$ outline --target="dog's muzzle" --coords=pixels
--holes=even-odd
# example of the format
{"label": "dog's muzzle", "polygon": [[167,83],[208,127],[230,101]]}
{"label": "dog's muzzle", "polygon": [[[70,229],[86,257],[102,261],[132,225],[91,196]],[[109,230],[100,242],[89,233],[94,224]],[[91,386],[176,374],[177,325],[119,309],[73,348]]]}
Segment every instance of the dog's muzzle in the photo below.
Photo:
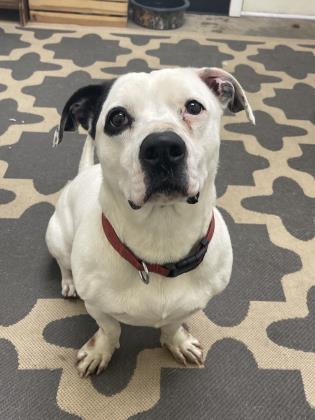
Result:
{"label": "dog's muzzle", "polygon": [[170,131],[150,133],[143,141],[140,147],[139,155],[139,159],[145,175],[146,190],[145,202],[154,194],[175,195],[186,195],[187,187],[186,161],[187,155],[186,145],[180,136],[174,132]]}

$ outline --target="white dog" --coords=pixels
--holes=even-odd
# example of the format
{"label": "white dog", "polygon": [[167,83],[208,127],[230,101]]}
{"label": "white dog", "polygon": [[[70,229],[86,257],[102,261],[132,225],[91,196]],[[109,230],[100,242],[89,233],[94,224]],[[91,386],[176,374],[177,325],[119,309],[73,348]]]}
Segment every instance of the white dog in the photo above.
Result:
{"label": "white dog", "polygon": [[[120,323],[161,328],[161,344],[166,346],[179,362],[201,364],[203,359],[201,344],[183,327],[183,322],[194,313],[206,306],[210,298],[222,291],[228,284],[232,266],[232,250],[228,230],[215,205],[216,194],[214,182],[218,164],[221,116],[225,107],[235,112],[245,109],[249,120],[254,123],[254,116],[241,86],[228,72],[215,68],[175,68],[143,73],[131,73],[100,85],[88,86],[77,91],[66,103],[54,140],[57,145],[62,139],[64,131],[73,131],[80,125],[89,132],[84,148],[77,177],[64,188],[48,226],[46,237],[48,248],[59,264],[62,277],[62,295],[70,297],[78,294],[85,304],[87,312],[95,319],[99,327],[98,332],[79,350],[77,367],[81,376],[86,376],[94,372],[100,373],[108,364],[115,349],[119,347]],[[94,141],[100,164],[94,165]]]}

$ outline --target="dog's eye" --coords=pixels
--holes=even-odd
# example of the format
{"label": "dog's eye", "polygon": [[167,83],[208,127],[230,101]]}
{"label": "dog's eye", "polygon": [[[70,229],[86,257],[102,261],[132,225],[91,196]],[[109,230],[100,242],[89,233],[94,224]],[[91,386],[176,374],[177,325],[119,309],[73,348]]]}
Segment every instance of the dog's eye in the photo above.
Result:
{"label": "dog's eye", "polygon": [[129,120],[125,111],[121,109],[118,109],[110,113],[109,120],[109,122],[112,126],[116,128],[120,128],[125,125],[129,123]]}
{"label": "dog's eye", "polygon": [[131,124],[132,120],[132,119],[125,109],[120,107],[118,107],[113,109],[108,113],[105,126],[105,132],[110,135],[113,135],[118,134]]}
{"label": "dog's eye", "polygon": [[186,102],[185,106],[186,110],[189,114],[196,115],[200,114],[202,111],[203,110],[205,109],[202,104],[195,100],[191,100],[187,102]]}

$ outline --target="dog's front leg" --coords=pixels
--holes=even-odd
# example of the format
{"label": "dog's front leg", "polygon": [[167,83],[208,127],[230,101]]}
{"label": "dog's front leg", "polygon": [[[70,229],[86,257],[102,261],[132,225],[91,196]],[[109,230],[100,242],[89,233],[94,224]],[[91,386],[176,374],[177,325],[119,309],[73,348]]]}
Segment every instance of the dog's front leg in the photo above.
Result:
{"label": "dog's front leg", "polygon": [[192,336],[184,325],[179,323],[169,324],[161,328],[161,345],[167,347],[173,355],[175,359],[186,366],[188,362],[199,365],[203,365],[203,356],[202,347],[197,339]]}
{"label": "dog's front leg", "polygon": [[95,372],[97,375],[105,369],[109,362],[116,348],[119,348],[119,341],[121,330],[120,323],[113,318],[93,308],[86,304],[86,308],[88,312],[96,321],[99,327],[97,331],[83,346],[79,351],[77,355],[77,367],[80,377],[86,377]]}

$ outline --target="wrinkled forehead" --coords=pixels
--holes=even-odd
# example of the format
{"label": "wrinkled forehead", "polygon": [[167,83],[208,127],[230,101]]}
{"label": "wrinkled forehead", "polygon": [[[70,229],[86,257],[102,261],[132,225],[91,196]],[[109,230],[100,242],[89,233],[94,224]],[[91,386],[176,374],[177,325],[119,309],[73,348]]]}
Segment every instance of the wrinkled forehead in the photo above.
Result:
{"label": "wrinkled forehead", "polygon": [[189,99],[195,99],[201,101],[208,95],[208,90],[206,86],[201,80],[194,69],[185,69],[178,68],[174,69],[166,69],[150,72],[152,73],[130,73],[117,79],[107,99],[105,109],[109,106],[123,106],[127,108],[142,107],[151,104],[179,104],[184,103]]}

